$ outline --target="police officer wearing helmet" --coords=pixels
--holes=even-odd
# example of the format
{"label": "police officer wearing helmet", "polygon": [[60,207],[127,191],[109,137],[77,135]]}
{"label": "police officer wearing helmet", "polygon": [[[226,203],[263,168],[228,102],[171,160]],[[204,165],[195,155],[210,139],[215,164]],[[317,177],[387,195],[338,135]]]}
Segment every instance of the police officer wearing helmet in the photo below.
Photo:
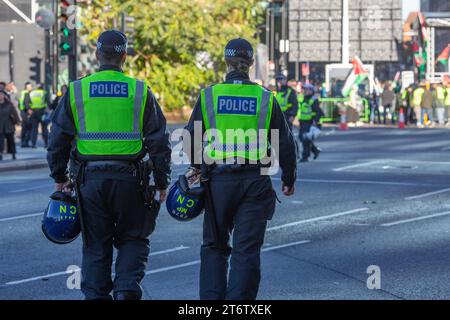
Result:
{"label": "police officer wearing helmet", "polygon": [[[186,128],[190,133],[191,139],[183,145],[194,165],[198,166],[191,171],[199,170],[197,161],[203,150],[197,150],[194,127],[202,129],[202,135],[206,132],[208,139],[204,152],[205,157],[215,163],[208,163],[208,175],[203,234],[203,243],[201,249],[200,288],[200,299],[256,299],[260,281],[260,254],[264,239],[267,221],[271,219],[275,211],[276,195],[269,176],[261,174],[262,159],[270,150],[270,133],[273,128],[279,130],[279,145],[277,153],[282,171],[282,192],[287,196],[293,195],[296,178],[296,156],[294,139],[277,101],[271,92],[249,80],[249,70],[253,62],[253,49],[250,43],[240,38],[229,41],[224,51],[228,71],[225,82],[211,86],[202,90]],[[230,129],[253,130],[262,129],[259,144],[254,140],[227,139],[225,132]],[[230,236],[233,232],[232,245],[230,245]],[[231,256],[229,274],[228,260]],[[211,133],[218,132],[216,137]]]}
{"label": "police officer wearing helmet", "polygon": [[[66,190],[69,186],[67,166],[70,157],[70,177],[75,180],[79,198],[83,245],[81,289],[86,299],[111,299],[111,290],[115,300],[141,299],[142,293],[140,283],[144,276],[149,252],[149,236],[154,229],[157,212],[145,205],[150,201],[144,191],[143,184],[148,178],[148,170],[142,170],[143,158],[148,154],[153,163],[155,187],[159,192],[159,201],[164,201],[167,188],[170,182],[170,161],[171,151],[165,118],[153,94],[144,82],[127,76],[121,70],[126,58],[127,40],[123,33],[113,30],[102,32],[98,39],[96,57],[101,65],[98,72],[70,83],[68,90],[62,97],[54,113],[47,158],[57,191]],[[110,280],[114,246],[117,250],[114,281]]]}
{"label": "police officer wearing helmet", "polygon": [[314,159],[317,159],[321,151],[321,149],[315,146],[314,142],[308,139],[305,139],[304,134],[309,132],[312,126],[320,126],[320,120],[323,114],[323,112],[320,107],[319,102],[316,96],[314,95],[315,91],[314,86],[310,84],[306,84],[303,86],[304,98],[302,102],[301,102],[297,117],[298,117],[300,125],[300,131],[299,138],[302,143],[303,147],[301,162],[308,162],[312,150],[314,155]]}
{"label": "police officer wearing helmet", "polygon": [[287,79],[285,75],[280,73],[276,77],[277,92],[276,97],[278,103],[288,123],[290,129],[292,129],[293,122],[298,111],[298,102],[296,93],[294,89],[288,86]]}

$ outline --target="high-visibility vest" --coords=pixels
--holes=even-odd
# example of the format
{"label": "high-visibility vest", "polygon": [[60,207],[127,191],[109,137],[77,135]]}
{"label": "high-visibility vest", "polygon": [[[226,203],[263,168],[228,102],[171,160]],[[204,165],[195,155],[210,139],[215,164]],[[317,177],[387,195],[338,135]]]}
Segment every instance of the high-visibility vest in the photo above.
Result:
{"label": "high-visibility vest", "polygon": [[293,106],[291,105],[293,104],[289,103],[289,96],[291,95],[292,91],[292,89],[291,88],[287,88],[287,90],[283,92],[283,91],[278,92],[277,91],[276,98],[281,110],[284,112],[285,112],[290,108]]}
{"label": "high-visibility vest", "polygon": [[436,93],[437,99],[443,102],[444,102],[445,98],[446,89],[441,86],[437,86],[436,89]]}
{"label": "high-visibility vest", "polygon": [[45,101],[46,96],[46,92],[44,90],[40,89],[37,89],[30,92],[30,96],[31,106],[30,104],[31,109],[42,109],[47,107],[46,100]]}
{"label": "high-visibility vest", "polygon": [[446,94],[445,105],[450,107],[450,87],[447,87],[446,90]]}
{"label": "high-visibility vest", "polygon": [[25,110],[25,106],[24,103],[25,97],[28,92],[28,90],[22,90],[20,95],[19,102],[19,108],[21,111]]}
{"label": "high-visibility vest", "polygon": [[203,119],[208,141],[206,148],[206,152],[209,158],[215,160],[223,160],[229,158],[242,158],[257,161],[266,158],[268,145],[268,136],[270,125],[274,97],[272,92],[266,90],[262,87],[258,85],[234,84],[218,84],[202,90],[200,95]]}
{"label": "high-visibility vest", "polygon": [[418,88],[414,90],[413,95],[413,102],[414,106],[420,106],[422,101],[422,99],[424,92],[424,88]]}
{"label": "high-visibility vest", "polygon": [[147,87],[144,82],[127,76],[120,72],[109,70],[105,70],[75,81],[70,84],[70,103],[76,128],[76,144],[77,150],[81,155],[92,156],[131,156],[139,154],[143,147],[143,118],[147,94]]}
{"label": "high-visibility vest", "polygon": [[301,121],[309,121],[313,119],[314,115],[313,113],[312,106],[316,100],[316,98],[312,97],[308,99],[305,99],[301,104],[299,110],[297,114],[297,118]]}

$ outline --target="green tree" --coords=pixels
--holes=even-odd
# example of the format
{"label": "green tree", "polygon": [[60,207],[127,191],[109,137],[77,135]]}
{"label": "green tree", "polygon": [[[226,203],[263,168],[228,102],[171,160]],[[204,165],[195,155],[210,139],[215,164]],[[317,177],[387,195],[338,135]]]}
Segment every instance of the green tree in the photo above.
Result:
{"label": "green tree", "polygon": [[120,23],[119,15],[122,11],[135,18],[135,44],[136,56],[129,58],[125,70],[132,75],[147,81],[164,109],[170,111],[194,104],[200,88],[222,80],[225,69],[223,58],[223,49],[229,39],[243,37],[256,44],[255,37],[257,26],[262,20],[263,6],[264,0],[171,0],[159,1],[145,0],[141,1],[129,0],[92,0],[82,14],[82,32],[88,36],[89,40],[94,41],[102,31]]}

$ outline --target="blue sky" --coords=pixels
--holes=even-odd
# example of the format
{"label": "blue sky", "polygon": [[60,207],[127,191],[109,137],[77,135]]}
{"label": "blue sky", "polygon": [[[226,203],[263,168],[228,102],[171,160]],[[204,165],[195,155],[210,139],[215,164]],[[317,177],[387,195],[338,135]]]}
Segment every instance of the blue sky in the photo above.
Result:
{"label": "blue sky", "polygon": [[402,0],[403,4],[403,20],[405,20],[410,12],[413,11],[419,11],[420,7],[420,0]]}

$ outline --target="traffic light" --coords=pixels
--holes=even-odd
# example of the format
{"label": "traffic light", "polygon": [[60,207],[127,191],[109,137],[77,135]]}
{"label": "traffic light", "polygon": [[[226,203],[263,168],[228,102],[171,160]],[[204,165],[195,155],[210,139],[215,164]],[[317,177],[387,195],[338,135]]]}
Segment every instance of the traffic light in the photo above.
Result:
{"label": "traffic light", "polygon": [[135,45],[135,32],[134,25],[135,21],[134,17],[128,16],[124,13],[122,13],[122,32],[126,35],[128,43],[127,49],[127,53],[130,57],[135,55],[134,43]]}
{"label": "traffic light", "polygon": [[30,80],[34,81],[36,83],[40,83],[41,81],[41,63],[42,59],[38,57],[33,57],[29,59],[31,64],[30,70],[31,72]]}
{"label": "traffic light", "polygon": [[65,0],[61,0],[59,3],[59,32],[60,36],[59,41],[59,52],[61,56],[68,55],[70,56],[75,55],[75,31],[73,27],[69,23],[68,9],[70,5],[69,1]]}
{"label": "traffic light", "polygon": [[60,51],[60,55],[72,55],[75,53],[74,50],[74,31],[67,26],[66,22],[61,22],[60,35],[60,46],[59,44]]}

